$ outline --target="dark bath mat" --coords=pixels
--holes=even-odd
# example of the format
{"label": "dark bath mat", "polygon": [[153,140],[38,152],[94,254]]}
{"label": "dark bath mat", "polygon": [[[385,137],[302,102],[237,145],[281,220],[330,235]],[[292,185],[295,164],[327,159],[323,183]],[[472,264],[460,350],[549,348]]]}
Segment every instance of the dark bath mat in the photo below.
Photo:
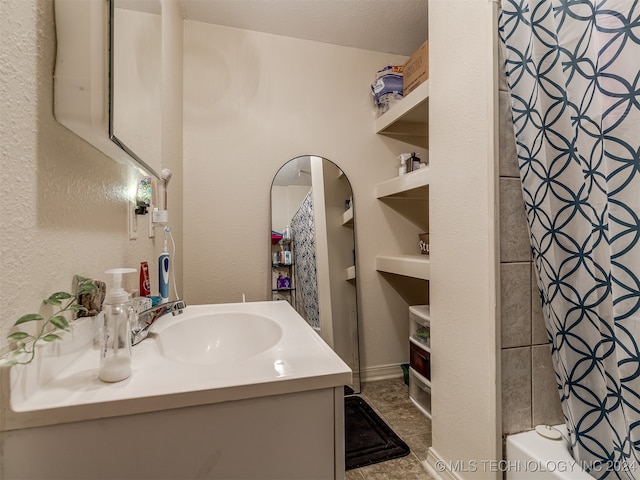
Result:
{"label": "dark bath mat", "polygon": [[344,394],[345,396],[349,395],[353,395],[354,394],[354,390],[349,386],[345,385],[344,388]]}
{"label": "dark bath mat", "polygon": [[410,453],[410,449],[374,411],[363,399],[357,396],[347,396],[345,400],[345,450],[346,470],[357,468],[405,456]]}

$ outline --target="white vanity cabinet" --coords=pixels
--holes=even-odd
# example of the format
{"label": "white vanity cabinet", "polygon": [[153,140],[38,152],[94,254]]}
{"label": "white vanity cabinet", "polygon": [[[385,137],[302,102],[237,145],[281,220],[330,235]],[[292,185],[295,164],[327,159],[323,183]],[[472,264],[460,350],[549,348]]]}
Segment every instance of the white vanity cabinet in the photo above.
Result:
{"label": "white vanity cabinet", "polygon": [[[352,383],[352,371],[287,302],[250,302],[236,304],[190,305],[178,316],[165,315],[154,322],[149,337],[133,348],[133,374],[124,381],[109,384],[98,380],[99,350],[92,348],[97,325],[89,317],[72,324],[72,332],[56,344],[50,343],[40,348],[37,360],[27,365],[0,364],[0,479],[17,479],[258,479],[345,478],[344,414],[344,386]],[[257,336],[272,338],[268,344],[255,342]]]}
{"label": "white vanity cabinet", "polygon": [[[239,479],[281,480],[309,478],[344,479],[344,423],[343,414],[344,388],[340,387],[315,390],[116,417],[0,432],[3,460],[0,470],[0,478],[81,479]],[[151,403],[154,399],[140,399]]]}

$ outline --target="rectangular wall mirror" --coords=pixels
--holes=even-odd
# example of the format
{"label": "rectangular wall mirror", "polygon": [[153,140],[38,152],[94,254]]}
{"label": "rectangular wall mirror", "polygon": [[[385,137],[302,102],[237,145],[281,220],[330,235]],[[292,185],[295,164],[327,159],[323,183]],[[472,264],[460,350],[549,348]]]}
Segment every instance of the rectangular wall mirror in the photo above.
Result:
{"label": "rectangular wall mirror", "polygon": [[161,162],[162,11],[161,0],[55,0],[56,38],[57,46],[54,82],[54,113],[56,120],[116,161],[130,164],[148,174],[160,178]]}
{"label": "rectangular wall mirror", "polygon": [[160,172],[161,121],[162,35],[161,7],[160,0],[111,0],[110,23],[111,27],[110,86],[110,117],[109,134],[111,139],[149,171]]}

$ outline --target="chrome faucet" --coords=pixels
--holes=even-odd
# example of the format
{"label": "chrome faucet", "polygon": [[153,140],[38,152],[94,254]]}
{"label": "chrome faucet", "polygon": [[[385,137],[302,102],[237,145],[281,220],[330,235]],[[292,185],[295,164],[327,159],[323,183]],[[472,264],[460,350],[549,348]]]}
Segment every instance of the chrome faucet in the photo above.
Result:
{"label": "chrome faucet", "polygon": [[170,312],[174,316],[181,314],[186,307],[186,303],[182,300],[176,300],[174,301],[164,303],[143,311],[139,313],[132,329],[132,339],[131,337],[132,346],[138,344],[148,336],[150,327],[157,319]]}

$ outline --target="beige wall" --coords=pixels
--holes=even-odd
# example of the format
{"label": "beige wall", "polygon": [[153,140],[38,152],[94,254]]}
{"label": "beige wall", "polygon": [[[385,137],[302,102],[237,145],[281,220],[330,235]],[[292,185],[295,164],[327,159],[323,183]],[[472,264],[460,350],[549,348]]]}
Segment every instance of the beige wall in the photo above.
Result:
{"label": "beige wall", "polygon": [[[178,0],[161,0],[162,8],[162,76],[161,115],[161,166],[171,169],[173,175],[167,187],[169,223],[176,247],[171,266],[178,292],[174,292],[174,285],[170,285],[169,298],[184,298],[183,275],[184,258],[183,219],[184,198],[183,179],[183,100],[182,96],[183,86],[183,39],[184,35],[182,13]],[[161,228],[156,228],[155,252],[153,257],[154,265],[163,245]],[[158,285],[157,280],[152,279],[152,287]],[[153,272],[158,272],[155,266]]]}
{"label": "beige wall", "polygon": [[272,221],[271,223],[273,230],[282,233],[283,229],[292,222],[291,220],[310,190],[311,186],[301,186],[291,185],[289,186],[274,186],[271,195],[272,208],[271,209]]}
{"label": "beige wall", "polygon": [[[479,462],[477,472],[455,472],[461,478],[499,478],[499,473],[483,467],[482,461],[501,457],[500,435],[531,429],[539,423],[562,423],[562,416],[533,271],[505,78],[501,67],[499,77],[491,74],[494,59],[501,63],[496,35],[496,7],[478,0],[431,0],[430,7],[430,122],[430,153],[433,177],[430,193],[432,278],[431,282],[433,415],[433,444],[428,462],[433,466],[439,457],[449,462]],[[466,33],[452,39],[441,18],[454,18]],[[464,192],[447,188],[450,184],[465,185]],[[438,235],[439,231],[456,232],[455,237]],[[485,128],[487,115],[497,122]],[[499,290],[499,297],[491,292],[491,286]],[[446,247],[440,244],[440,238],[447,238]],[[465,58],[464,62],[451,61],[452,58]],[[443,289],[453,292],[451,299]],[[448,262],[437,261],[448,256]]]}
{"label": "beige wall", "polygon": [[[431,331],[432,379],[432,443],[426,463],[437,478],[498,479],[502,475],[482,466],[482,462],[501,458],[501,441],[499,397],[500,379],[498,324],[498,264],[496,203],[497,199],[497,134],[496,130],[497,104],[494,49],[497,38],[497,5],[483,0],[430,0],[429,7],[430,102],[430,167],[432,176],[430,185]],[[477,471],[469,470],[470,462],[477,462]],[[456,24],[456,35],[451,34],[452,24]],[[443,474],[440,459],[448,468]],[[456,462],[467,470],[454,469]]]}
{"label": "beige wall", "polygon": [[352,184],[356,209],[361,324],[360,335],[364,368],[405,363],[408,357],[408,319],[407,304],[384,278],[375,271],[375,254],[382,250],[392,253],[411,251],[415,243],[413,236],[393,236],[392,231],[402,231],[410,224],[375,200],[374,184],[397,175],[396,155],[408,149],[407,144],[375,135],[370,87],[375,71],[390,63],[404,63],[403,57],[248,31],[185,21],[185,197],[185,288],[187,301],[193,303],[238,302],[246,294],[247,302],[268,299],[269,277],[269,202],[271,180],[282,164],[299,155],[318,155],[333,161],[345,172]]}
{"label": "beige wall", "polygon": [[[55,38],[53,2],[46,0],[1,0],[0,5],[0,114],[1,161],[0,178],[2,186],[0,197],[0,303],[3,313],[0,322],[0,354],[9,350],[5,337],[14,321],[22,314],[41,311],[41,300],[56,291],[70,290],[73,274],[79,274],[105,280],[104,270],[112,267],[129,266],[136,268],[142,260],[148,260],[154,274],[159,242],[148,239],[145,221],[140,223],[139,240],[128,240],[127,209],[129,190],[139,179],[128,167],[115,163],[55,121],[53,114],[53,70],[55,54]],[[171,213],[179,225],[181,205],[178,201]],[[137,288],[137,275],[132,275],[126,287]],[[181,162],[178,156],[172,168],[179,171]],[[181,183],[178,172],[177,189]]]}

